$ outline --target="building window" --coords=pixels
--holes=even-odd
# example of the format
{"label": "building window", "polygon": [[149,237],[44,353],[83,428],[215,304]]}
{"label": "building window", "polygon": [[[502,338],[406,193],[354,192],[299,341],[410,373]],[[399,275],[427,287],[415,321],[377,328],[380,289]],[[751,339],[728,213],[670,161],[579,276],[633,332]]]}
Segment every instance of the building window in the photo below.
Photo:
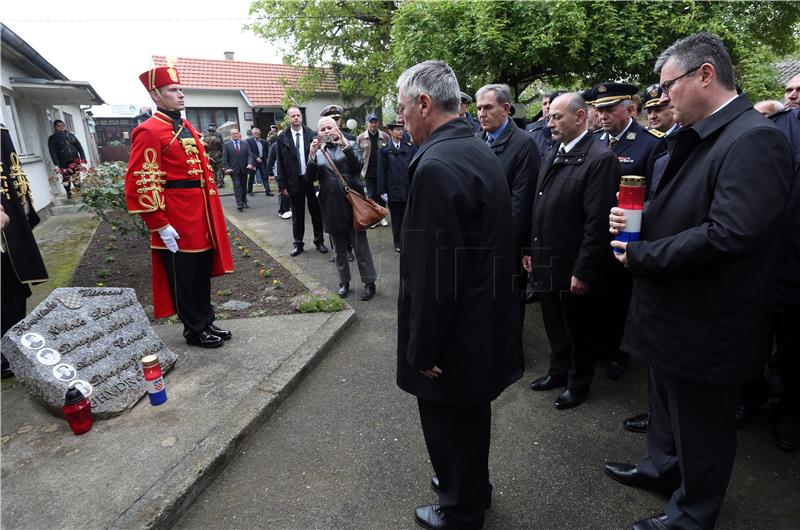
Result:
{"label": "building window", "polygon": [[226,123],[230,122],[234,123],[236,128],[239,128],[238,112],[237,108],[201,108],[195,107],[186,109],[187,120],[200,132],[206,132],[210,123],[220,127]]}
{"label": "building window", "polygon": [[74,123],[72,115],[66,112],[63,112],[63,116],[66,127],[69,132],[75,133]]}
{"label": "building window", "polygon": [[3,122],[8,129],[16,150],[19,155],[27,154],[27,150],[23,138],[18,132],[19,119],[14,100],[9,94],[3,94],[2,117]]}

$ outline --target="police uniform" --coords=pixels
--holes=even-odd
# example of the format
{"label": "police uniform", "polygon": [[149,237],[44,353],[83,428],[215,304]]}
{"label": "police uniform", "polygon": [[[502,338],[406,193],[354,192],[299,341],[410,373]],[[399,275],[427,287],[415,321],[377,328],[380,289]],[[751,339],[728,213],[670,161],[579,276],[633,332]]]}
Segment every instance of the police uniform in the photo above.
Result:
{"label": "police uniform", "polygon": [[[159,109],[152,117],[134,129],[129,163],[125,181],[127,209],[130,214],[139,214],[151,233],[152,275],[154,317],[161,318],[177,313],[184,325],[188,343],[204,346],[190,341],[213,329],[214,312],[210,302],[210,277],[233,272],[233,263],[223,214],[212,169],[202,142],[191,124],[180,117],[180,112]],[[178,73],[173,67],[158,67],[143,73],[140,79],[148,91],[172,84],[180,84]],[[158,233],[170,225],[178,232],[178,252],[172,253],[166,247]],[[229,332],[219,333],[219,338],[229,338]]]}
{"label": "police uniform", "polygon": [[[612,151],[617,155],[622,168],[622,175],[629,175],[646,176],[647,162],[651,152],[664,134],[659,131],[640,125],[635,119],[631,118],[627,127],[616,140],[607,132],[600,129],[594,133],[603,144],[611,147]],[[597,96],[592,103],[598,109],[610,107],[630,98],[639,91],[636,86],[622,83],[600,83],[592,89],[596,91]]]}

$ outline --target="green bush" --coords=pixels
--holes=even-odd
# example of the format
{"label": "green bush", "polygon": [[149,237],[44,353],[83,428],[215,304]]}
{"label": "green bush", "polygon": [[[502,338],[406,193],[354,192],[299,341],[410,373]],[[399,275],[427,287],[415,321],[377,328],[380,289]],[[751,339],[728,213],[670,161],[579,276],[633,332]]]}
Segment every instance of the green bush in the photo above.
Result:
{"label": "green bush", "polygon": [[79,210],[92,212],[96,217],[111,224],[123,232],[133,230],[144,236],[148,235],[148,231],[140,216],[128,214],[125,196],[125,182],[126,164],[122,162],[102,163],[91,169],[88,176],[83,182],[80,197]]}
{"label": "green bush", "polygon": [[334,312],[344,310],[344,302],[338,295],[332,292],[323,293],[323,292],[316,291],[309,294],[305,294],[298,297],[295,303],[296,310],[302,313],[321,312]]}

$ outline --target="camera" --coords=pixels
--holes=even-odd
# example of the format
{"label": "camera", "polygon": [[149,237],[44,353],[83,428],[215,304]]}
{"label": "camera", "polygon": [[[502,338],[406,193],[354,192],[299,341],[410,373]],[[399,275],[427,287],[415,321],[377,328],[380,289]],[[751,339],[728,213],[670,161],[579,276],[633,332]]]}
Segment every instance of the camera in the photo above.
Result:
{"label": "camera", "polygon": [[329,144],[334,143],[334,136],[332,135],[326,134],[322,134],[318,136],[320,143]]}

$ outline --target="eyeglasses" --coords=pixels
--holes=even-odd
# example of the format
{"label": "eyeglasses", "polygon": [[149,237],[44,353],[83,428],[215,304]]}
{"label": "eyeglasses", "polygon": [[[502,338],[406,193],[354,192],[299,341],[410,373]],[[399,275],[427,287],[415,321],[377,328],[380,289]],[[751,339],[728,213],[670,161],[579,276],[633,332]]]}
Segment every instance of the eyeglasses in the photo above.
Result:
{"label": "eyeglasses", "polygon": [[413,98],[409,100],[407,104],[403,104],[398,101],[398,104],[396,112],[398,115],[403,114],[404,111],[406,107],[412,103],[416,102],[419,97],[418,95],[416,98]]}
{"label": "eyeglasses", "polygon": [[671,89],[677,81],[693,73],[703,66],[700,65],[687,71],[683,74],[677,77],[667,81],[660,83],[662,90],[663,94],[668,96]]}

